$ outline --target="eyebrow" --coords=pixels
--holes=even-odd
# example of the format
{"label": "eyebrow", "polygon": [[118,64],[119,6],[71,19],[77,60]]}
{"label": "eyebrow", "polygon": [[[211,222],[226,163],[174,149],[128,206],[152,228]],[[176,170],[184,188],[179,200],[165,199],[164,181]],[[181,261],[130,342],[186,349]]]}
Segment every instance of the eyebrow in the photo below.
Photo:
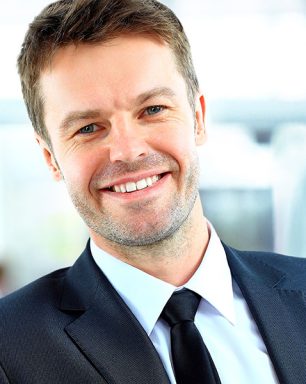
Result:
{"label": "eyebrow", "polygon": [[[69,113],[63,120],[60,124],[60,130],[64,132],[65,131],[75,124],[92,119],[96,119],[101,117],[101,110],[97,109],[89,109],[82,111],[73,111]],[[153,98],[162,96],[165,97],[173,98],[175,95],[174,91],[170,88],[166,87],[158,87],[142,93],[135,98],[136,105],[140,105]]]}
{"label": "eyebrow", "polygon": [[175,95],[174,91],[170,88],[166,87],[156,87],[158,88],[154,88],[141,94],[136,98],[136,103],[141,104],[152,98],[157,97],[163,96],[166,97],[173,98]]}
{"label": "eyebrow", "polygon": [[98,109],[93,109],[95,110],[87,109],[89,110],[79,111],[73,111],[69,113],[68,114],[61,123],[60,126],[60,131],[64,131],[68,129],[74,124],[78,122],[85,121],[91,119],[95,119],[99,117],[100,117],[101,113]]}

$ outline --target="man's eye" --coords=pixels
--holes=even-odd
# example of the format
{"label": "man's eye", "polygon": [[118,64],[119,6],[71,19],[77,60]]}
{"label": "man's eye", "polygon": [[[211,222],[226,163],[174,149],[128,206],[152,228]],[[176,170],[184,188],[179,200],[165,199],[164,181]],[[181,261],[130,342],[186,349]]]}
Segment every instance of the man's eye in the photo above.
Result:
{"label": "man's eye", "polygon": [[79,130],[79,133],[84,134],[89,134],[95,132],[96,128],[96,125],[94,124],[91,124],[87,125]]}
{"label": "man's eye", "polygon": [[151,106],[147,108],[146,109],[145,111],[147,115],[154,115],[159,113],[163,111],[164,109],[164,107],[159,105],[155,106]]}

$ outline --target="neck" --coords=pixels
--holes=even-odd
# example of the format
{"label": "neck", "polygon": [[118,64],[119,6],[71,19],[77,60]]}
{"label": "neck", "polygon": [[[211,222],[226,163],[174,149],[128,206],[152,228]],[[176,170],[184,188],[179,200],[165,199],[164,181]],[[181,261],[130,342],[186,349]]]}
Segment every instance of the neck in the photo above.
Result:
{"label": "neck", "polygon": [[123,246],[103,239],[95,233],[91,233],[91,236],[96,245],[113,256],[157,278],[176,286],[181,286],[190,279],[197,269],[201,262],[207,247],[209,239],[209,233],[207,223],[203,214],[199,196],[188,218],[184,223],[172,236],[152,245],[132,247],[130,246]]}

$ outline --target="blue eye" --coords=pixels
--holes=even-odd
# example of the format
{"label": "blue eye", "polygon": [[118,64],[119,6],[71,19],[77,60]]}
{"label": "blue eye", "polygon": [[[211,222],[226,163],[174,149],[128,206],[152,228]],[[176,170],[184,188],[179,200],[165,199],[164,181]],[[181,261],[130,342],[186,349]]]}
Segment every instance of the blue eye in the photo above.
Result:
{"label": "blue eye", "polygon": [[159,105],[155,105],[157,106],[151,106],[146,109],[146,113],[149,115],[154,115],[160,113],[162,110],[163,112],[164,107]]}
{"label": "blue eye", "polygon": [[84,134],[89,134],[95,132],[96,127],[95,124],[90,124],[88,125],[87,125],[79,130],[79,133]]}

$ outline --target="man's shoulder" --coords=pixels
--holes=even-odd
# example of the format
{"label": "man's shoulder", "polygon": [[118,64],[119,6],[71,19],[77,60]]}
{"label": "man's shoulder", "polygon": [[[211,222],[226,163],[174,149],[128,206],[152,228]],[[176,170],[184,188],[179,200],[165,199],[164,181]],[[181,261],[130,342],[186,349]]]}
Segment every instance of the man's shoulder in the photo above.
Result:
{"label": "man's shoulder", "polygon": [[278,253],[273,252],[261,251],[248,251],[234,250],[241,255],[241,257],[247,261],[253,262],[257,262],[267,266],[267,267],[271,267],[288,272],[290,271],[295,272],[306,271],[306,258],[300,257],[296,257]]}
{"label": "man's shoulder", "polygon": [[64,280],[69,268],[62,268],[46,275],[7,295],[0,300],[0,319],[4,317],[13,319],[11,318],[16,312],[19,315],[25,315],[26,313],[34,315],[37,311],[41,312],[46,310],[48,306],[53,306],[58,304],[60,297]]}
{"label": "man's shoulder", "polygon": [[240,250],[224,245],[227,255],[229,263],[232,267],[232,268],[240,273],[244,273],[254,277],[265,282],[266,280],[273,281],[273,278],[286,281],[288,287],[292,286],[292,289],[297,289],[306,290],[306,258],[290,256],[273,252],[257,251],[250,251]]}
{"label": "man's shoulder", "polygon": [[250,257],[256,259],[260,261],[264,261],[270,264],[275,264],[275,263],[281,267],[290,265],[291,266],[305,265],[306,263],[306,257],[300,257],[292,256],[274,252],[268,251],[256,251],[244,250],[240,250],[227,246],[229,248],[234,251],[239,253],[242,257]]}
{"label": "man's shoulder", "polygon": [[3,311],[7,312],[10,309],[14,310],[14,308],[24,309],[29,313],[29,307],[55,305],[61,305],[61,301],[64,289],[68,289],[71,288],[71,295],[74,295],[78,293],[73,290],[73,284],[80,285],[84,288],[84,280],[92,280],[94,277],[92,271],[95,271],[94,263],[91,256],[89,242],[86,247],[79,257],[75,261],[72,266],[67,267],[56,270],[39,278],[19,289],[0,299],[0,316]]}

